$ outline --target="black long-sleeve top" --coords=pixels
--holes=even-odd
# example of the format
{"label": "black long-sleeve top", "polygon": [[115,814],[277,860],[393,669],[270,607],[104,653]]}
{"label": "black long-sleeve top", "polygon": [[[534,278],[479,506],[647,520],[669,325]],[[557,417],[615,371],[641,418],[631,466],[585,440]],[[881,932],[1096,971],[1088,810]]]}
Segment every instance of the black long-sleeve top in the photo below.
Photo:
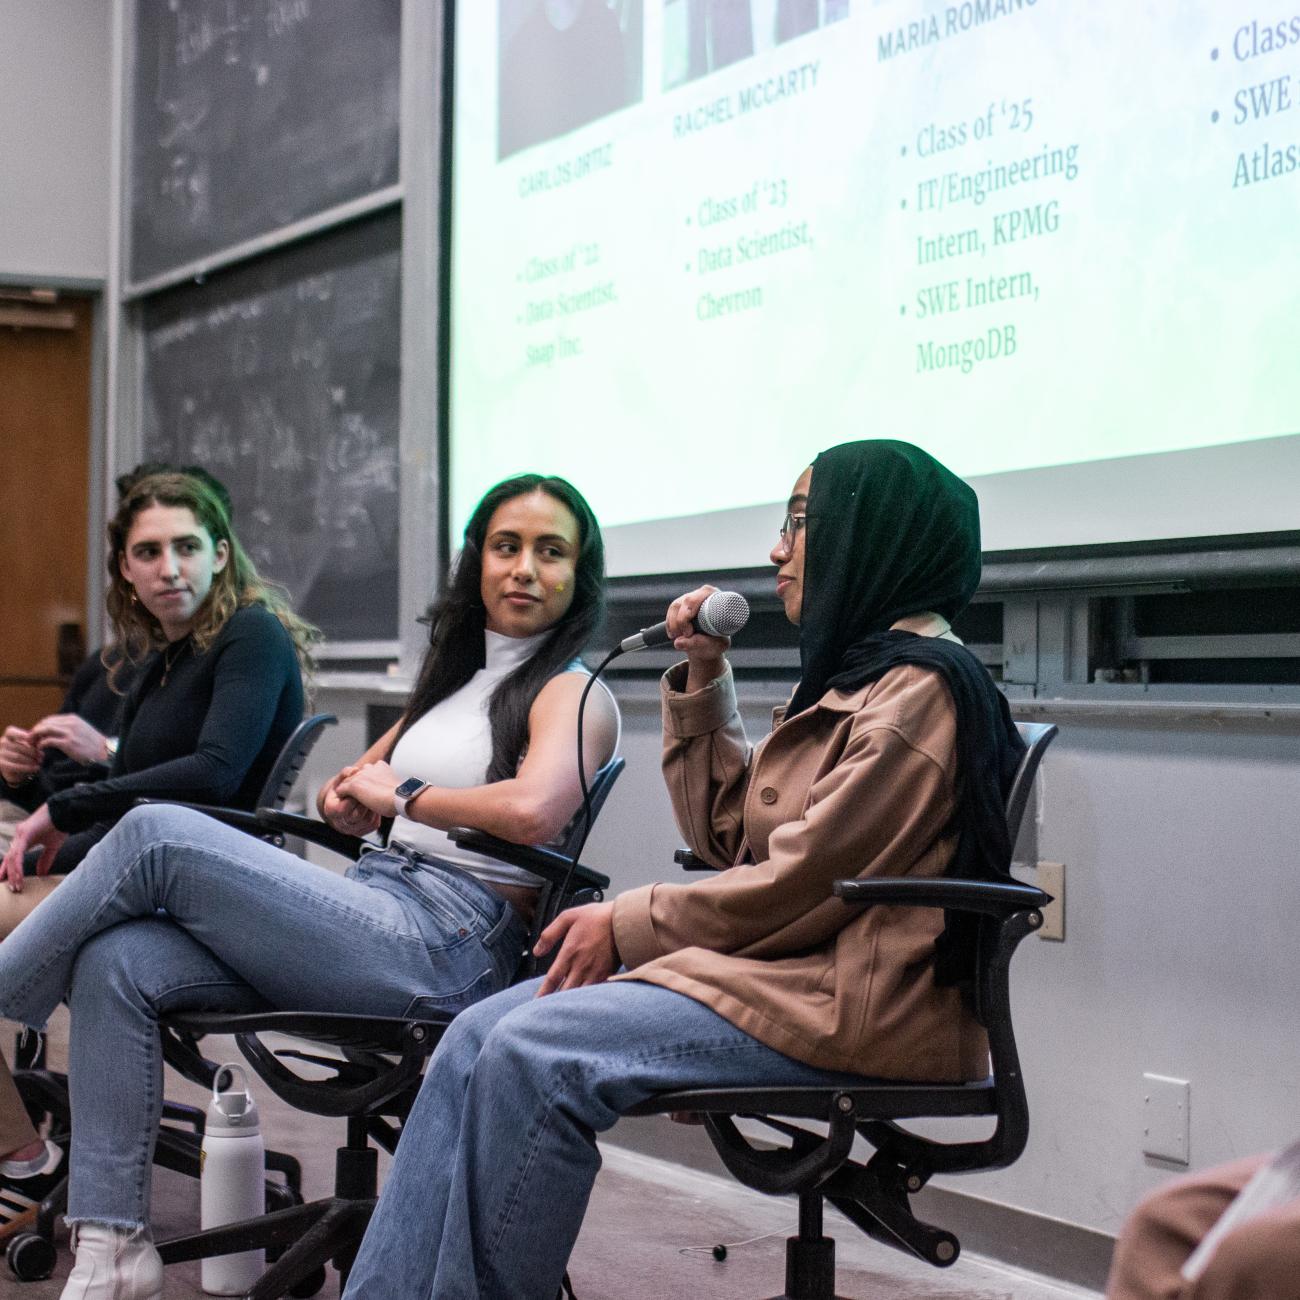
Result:
{"label": "black long-sleeve top", "polygon": [[205,652],[197,653],[188,639],[172,643],[146,661],[125,705],[118,753],[109,777],[55,793],[47,802],[54,826],[71,834],[55,861],[55,872],[70,870],[139,796],[251,808],[281,748],[302,717],[304,699],[300,671],[291,638],[276,617],[262,606],[249,606],[234,613]]}
{"label": "black long-sleeve top", "polygon": [[[122,683],[123,694],[116,693],[108,684],[108,675],[97,649],[77,668],[59,712],[63,714],[76,714],[107,737],[120,735],[126,693],[134,679],[134,673],[125,673]],[[84,764],[56,749],[50,749],[45,752],[40,769],[32,778],[16,787],[0,787],[0,796],[33,813],[54,793],[79,782],[100,780],[109,775],[109,766],[101,764]]]}

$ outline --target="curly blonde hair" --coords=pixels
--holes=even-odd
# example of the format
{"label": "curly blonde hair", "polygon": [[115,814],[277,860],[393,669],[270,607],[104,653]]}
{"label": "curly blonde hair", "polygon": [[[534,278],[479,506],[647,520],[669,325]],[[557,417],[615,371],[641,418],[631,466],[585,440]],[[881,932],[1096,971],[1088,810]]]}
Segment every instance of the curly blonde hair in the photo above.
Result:
{"label": "curly blonde hair", "polygon": [[229,549],[225,567],[214,575],[209,593],[197,612],[191,634],[195,652],[205,652],[237,609],[258,604],[276,616],[291,638],[305,679],[310,680],[315,666],[310,650],[321,638],[320,630],[294,613],[284,589],[262,578],[233,533],[229,512],[219,493],[204,479],[182,472],[160,472],[138,479],[121,498],[118,511],[108,526],[109,552],[107,565],[110,579],[107,606],[120,656],[108,666],[110,683],[117,689],[117,680],[128,664],[137,665],[149,654],[167,644],[161,624],[136,597],[134,590],[122,574],[121,566],[131,528],[141,511],[156,505],[189,509],[208,535],[215,549],[223,540]]}

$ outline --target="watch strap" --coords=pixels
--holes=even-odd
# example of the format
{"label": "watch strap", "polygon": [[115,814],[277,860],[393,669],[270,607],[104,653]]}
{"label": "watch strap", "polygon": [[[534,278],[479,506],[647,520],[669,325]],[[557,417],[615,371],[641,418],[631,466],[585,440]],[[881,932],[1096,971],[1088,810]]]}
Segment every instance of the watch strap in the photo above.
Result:
{"label": "watch strap", "polygon": [[[406,795],[396,792],[394,796],[395,816],[403,818],[406,814],[406,808],[408,804],[428,787],[429,783],[421,781]],[[412,780],[408,779],[399,785],[397,789],[399,791],[412,784]]]}

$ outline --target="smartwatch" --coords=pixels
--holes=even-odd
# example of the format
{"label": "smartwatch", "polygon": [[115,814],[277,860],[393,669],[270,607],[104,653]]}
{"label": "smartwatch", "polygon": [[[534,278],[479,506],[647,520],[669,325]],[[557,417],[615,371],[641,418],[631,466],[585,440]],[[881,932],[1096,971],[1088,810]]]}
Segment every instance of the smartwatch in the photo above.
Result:
{"label": "smartwatch", "polygon": [[406,807],[408,803],[429,786],[429,783],[416,777],[411,777],[401,783],[394,792],[395,816],[402,817],[406,815]]}

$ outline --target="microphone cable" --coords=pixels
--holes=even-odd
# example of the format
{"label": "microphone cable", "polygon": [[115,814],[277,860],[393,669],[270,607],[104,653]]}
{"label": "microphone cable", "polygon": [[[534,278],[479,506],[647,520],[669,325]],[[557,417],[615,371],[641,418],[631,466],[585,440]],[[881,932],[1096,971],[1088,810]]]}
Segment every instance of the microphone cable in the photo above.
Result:
{"label": "microphone cable", "polygon": [[[666,635],[664,622],[623,640],[610,651],[591,674],[580,696],[577,719],[577,755],[579,782],[583,798],[583,828],[561,883],[558,896],[561,900],[567,893],[594,821],[589,788],[585,772],[584,737],[584,714],[590,691],[610,663],[618,656],[647,646],[644,636],[648,632],[662,638],[665,645],[672,645]],[[736,592],[715,590],[704,600],[696,616],[696,623],[706,634],[729,637],[743,628],[749,617],[749,606],[743,596]]]}
{"label": "microphone cable", "polygon": [[566,896],[580,857],[591,831],[594,819],[589,786],[585,772],[584,729],[584,718],[587,701],[592,688],[610,663],[625,652],[620,644],[610,651],[591,674],[581,694],[577,714],[577,739],[576,743],[578,772],[583,801],[583,812],[584,822],[581,834],[572,853],[557,896],[560,900]]}

